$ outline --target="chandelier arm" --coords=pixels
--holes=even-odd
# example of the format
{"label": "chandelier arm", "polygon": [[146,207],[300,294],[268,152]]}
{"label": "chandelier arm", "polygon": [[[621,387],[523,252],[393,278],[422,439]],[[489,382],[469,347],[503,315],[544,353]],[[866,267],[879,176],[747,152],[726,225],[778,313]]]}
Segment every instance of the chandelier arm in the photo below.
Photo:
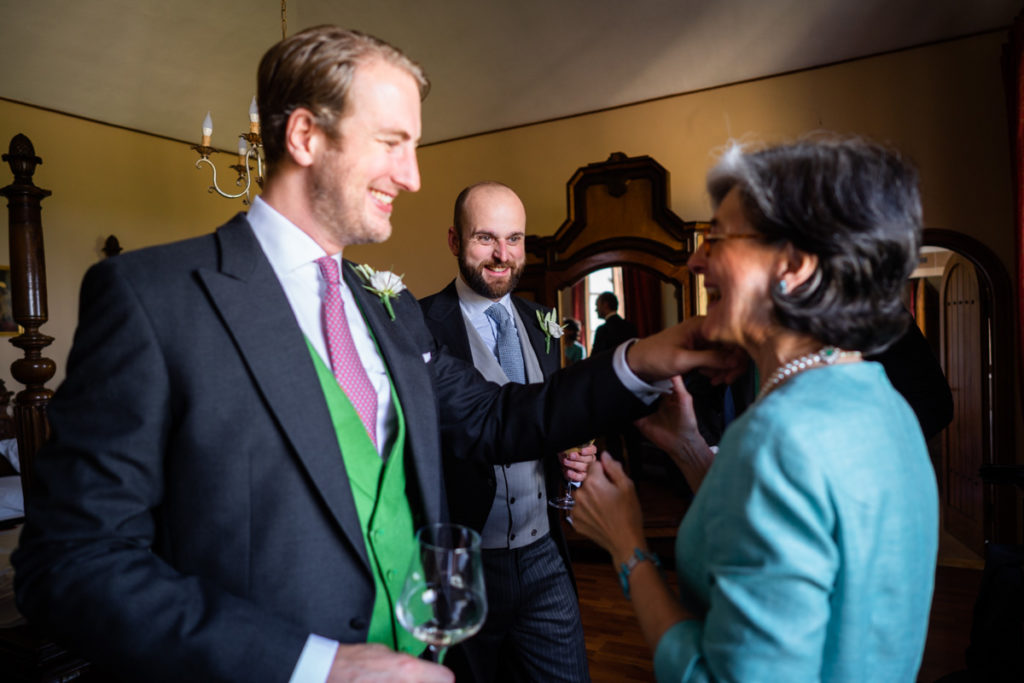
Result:
{"label": "chandelier arm", "polygon": [[215,191],[224,198],[229,198],[234,199],[248,196],[251,185],[251,177],[248,168],[248,164],[246,164],[246,185],[243,191],[237,194],[229,194],[220,189],[217,182],[217,173],[216,166],[206,156],[202,156],[195,164],[197,170],[204,163],[210,166],[212,173],[212,184],[209,186],[208,191]]}

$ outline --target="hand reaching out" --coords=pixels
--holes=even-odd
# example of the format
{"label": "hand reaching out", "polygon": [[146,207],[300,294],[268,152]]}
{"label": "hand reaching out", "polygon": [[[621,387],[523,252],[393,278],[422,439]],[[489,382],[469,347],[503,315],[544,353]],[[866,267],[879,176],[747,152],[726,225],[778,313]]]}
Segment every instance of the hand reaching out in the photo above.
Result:
{"label": "hand reaching out", "polygon": [[714,384],[733,381],[740,376],[746,367],[747,357],[745,353],[734,347],[727,348],[712,346],[705,340],[701,331],[704,317],[695,316],[655,334],[638,340],[628,348],[626,360],[630,368],[637,376],[646,381],[659,381],[697,369],[709,376]]}

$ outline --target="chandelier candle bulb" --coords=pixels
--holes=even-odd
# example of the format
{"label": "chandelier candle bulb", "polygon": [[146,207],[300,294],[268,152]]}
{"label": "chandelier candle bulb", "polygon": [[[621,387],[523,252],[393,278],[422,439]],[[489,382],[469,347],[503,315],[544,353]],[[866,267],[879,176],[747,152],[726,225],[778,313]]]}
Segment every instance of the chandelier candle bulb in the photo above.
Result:
{"label": "chandelier candle bulb", "polygon": [[250,133],[259,133],[260,130],[259,125],[259,117],[257,104],[255,96],[253,96],[249,109]]}
{"label": "chandelier candle bulb", "polygon": [[238,144],[238,162],[240,166],[246,163],[247,148],[247,144],[246,140],[240,136]]}
{"label": "chandelier candle bulb", "polygon": [[202,140],[201,145],[205,147],[209,147],[211,142],[211,138],[213,130],[212,124],[212,120],[210,112],[207,112],[202,124]]}

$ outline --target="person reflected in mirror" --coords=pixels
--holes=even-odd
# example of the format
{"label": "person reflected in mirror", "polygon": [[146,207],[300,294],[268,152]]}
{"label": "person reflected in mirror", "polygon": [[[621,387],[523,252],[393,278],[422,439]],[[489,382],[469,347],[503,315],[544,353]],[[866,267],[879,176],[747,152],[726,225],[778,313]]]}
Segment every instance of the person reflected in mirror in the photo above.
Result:
{"label": "person reflected in mirror", "polygon": [[570,318],[563,318],[563,341],[564,349],[563,353],[564,359],[564,366],[567,367],[587,357],[585,346],[579,340],[581,329],[580,323],[576,319]]}
{"label": "person reflected in mirror", "polygon": [[675,556],[680,596],[672,596],[646,543],[636,490],[620,465],[605,454],[590,469],[573,514],[576,529],[608,550],[652,652],[658,681],[719,680],[915,680],[928,626],[938,539],[938,502],[935,478],[918,420],[879,365],[861,358],[883,350],[903,333],[908,322],[899,296],[902,285],[916,265],[922,216],[915,170],[895,153],[857,138],[821,137],[753,152],[732,146],[707,176],[714,216],[702,246],[691,255],[688,268],[703,276],[709,303],[706,317],[692,320],[694,349],[708,343],[736,345],[749,354],[761,373],[758,400],[727,428],[716,456],[699,433],[690,395],[679,378],[657,414],[640,422],[647,436],[671,454],[697,493],[677,533]]}
{"label": "person reflected in mirror", "polygon": [[604,321],[595,331],[591,352],[595,354],[604,351],[615,348],[624,341],[637,337],[637,330],[635,325],[618,314],[619,302],[618,298],[612,291],[607,291],[600,294],[596,299],[595,308],[596,313]]}

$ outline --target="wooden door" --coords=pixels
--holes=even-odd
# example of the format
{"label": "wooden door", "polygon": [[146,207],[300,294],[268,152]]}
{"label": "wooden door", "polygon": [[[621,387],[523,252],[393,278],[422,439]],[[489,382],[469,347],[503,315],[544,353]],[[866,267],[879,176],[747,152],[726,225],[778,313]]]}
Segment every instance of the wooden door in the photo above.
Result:
{"label": "wooden door", "polygon": [[944,529],[979,554],[983,554],[984,538],[984,492],[979,470],[983,462],[991,462],[987,422],[990,403],[988,392],[989,356],[987,338],[977,275],[972,263],[958,254],[953,254],[947,263],[940,290],[942,318],[941,346],[942,364],[953,395],[955,417],[944,433],[942,447],[942,470],[940,480]]}

